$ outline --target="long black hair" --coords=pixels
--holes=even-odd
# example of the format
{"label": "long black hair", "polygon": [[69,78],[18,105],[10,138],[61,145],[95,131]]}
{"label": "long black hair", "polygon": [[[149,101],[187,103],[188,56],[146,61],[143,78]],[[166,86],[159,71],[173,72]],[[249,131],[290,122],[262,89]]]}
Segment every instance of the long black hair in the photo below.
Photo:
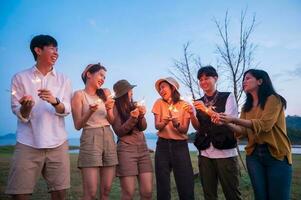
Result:
{"label": "long black hair", "polygon": [[126,122],[129,118],[130,116],[130,112],[135,109],[135,106],[133,100],[128,98],[128,92],[123,95],[117,98],[115,98],[115,105],[117,109],[119,115],[122,123]]}
{"label": "long black hair", "polygon": [[[250,69],[246,71],[243,76],[243,81],[245,78],[246,74],[250,74],[258,80],[262,79],[262,83],[263,84],[259,85],[258,94],[258,105],[260,105],[261,109],[264,109],[264,107],[268,97],[271,95],[274,95],[280,98],[281,101],[284,108],[286,108],[286,106],[287,102],[286,102],[285,98],[284,98],[276,92],[274,88],[270,78],[267,72],[263,70],[255,69]],[[246,93],[246,100],[243,106],[243,111],[246,112],[250,111],[252,109],[253,103],[253,98],[251,94],[250,93]]]}
{"label": "long black hair", "polygon": [[[96,73],[101,70],[107,71],[105,67],[100,64],[95,64],[90,66],[89,65],[88,69],[82,77],[83,82],[86,84],[87,78],[87,72],[91,73],[92,74]],[[99,89],[97,89],[96,92],[97,96],[105,102],[107,99],[103,89],[101,88]]]}

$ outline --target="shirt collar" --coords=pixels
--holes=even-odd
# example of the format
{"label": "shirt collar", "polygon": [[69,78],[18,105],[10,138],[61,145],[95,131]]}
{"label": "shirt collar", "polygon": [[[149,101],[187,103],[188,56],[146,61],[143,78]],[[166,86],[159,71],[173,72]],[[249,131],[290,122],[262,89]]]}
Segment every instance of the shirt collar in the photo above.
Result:
{"label": "shirt collar", "polygon": [[[36,66],[35,64],[32,68],[32,72],[35,73],[42,74]],[[53,67],[51,71],[46,74],[49,74],[55,76],[57,75],[57,73],[54,67]]]}

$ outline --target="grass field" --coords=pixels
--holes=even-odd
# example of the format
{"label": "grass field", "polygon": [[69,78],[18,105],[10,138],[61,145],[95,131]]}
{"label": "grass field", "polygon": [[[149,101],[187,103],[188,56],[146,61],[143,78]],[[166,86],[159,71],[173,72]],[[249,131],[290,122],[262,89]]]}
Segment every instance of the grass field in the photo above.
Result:
{"label": "grass field", "polygon": [[[0,147],[0,199],[2,200],[9,199],[9,196],[5,195],[4,192],[8,175],[9,165],[13,150],[13,147],[9,146],[5,147]],[[81,178],[80,172],[77,168],[77,154],[70,154],[71,170],[71,187],[68,191],[68,195],[67,199],[74,200],[80,199],[82,195],[82,191]],[[301,192],[300,188],[301,182],[301,155],[293,155],[293,178],[292,187],[291,198],[295,200],[301,200]],[[253,193],[249,178],[245,170],[241,168],[241,175],[240,186],[244,200],[253,199]],[[31,199],[36,200],[43,200],[50,199],[50,196],[47,192],[47,188],[45,183],[41,177],[37,183],[35,191]],[[115,178],[110,195],[110,199],[120,199],[120,187],[118,178]],[[195,180],[195,195],[196,199],[203,199],[202,190],[200,182],[197,177]],[[197,156],[196,152],[191,152],[191,157],[193,165],[194,170],[197,171]],[[172,183],[171,187],[172,191],[172,199],[178,199],[177,194],[175,183],[172,177]],[[225,199],[222,192],[221,188],[219,188],[219,199]],[[153,199],[156,199],[155,184],[154,186]],[[136,191],[135,199],[139,199],[138,192]]]}

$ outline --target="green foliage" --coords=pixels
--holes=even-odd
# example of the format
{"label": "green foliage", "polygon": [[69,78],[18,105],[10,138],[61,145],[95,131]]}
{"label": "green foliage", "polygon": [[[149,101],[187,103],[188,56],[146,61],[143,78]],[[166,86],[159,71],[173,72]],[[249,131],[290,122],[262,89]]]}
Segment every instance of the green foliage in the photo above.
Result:
{"label": "green foliage", "polygon": [[[71,187],[68,191],[67,195],[67,199],[72,200],[76,200],[82,198],[82,183],[80,171],[77,167],[77,160],[78,154],[70,154],[71,172]],[[5,195],[4,194],[9,168],[9,163],[11,159],[13,148],[13,146],[8,146],[6,147],[0,147],[0,199],[3,200],[10,199],[9,196]],[[301,199],[301,190],[298,189],[301,184],[301,155],[293,155],[293,176],[291,198],[294,200]],[[240,186],[242,193],[242,199],[249,200],[253,199],[253,192],[247,172],[241,167],[241,173]],[[47,194],[47,187],[45,182],[41,177],[37,183],[34,193],[31,198],[33,200],[47,200],[51,198],[48,192]],[[119,179],[115,177],[112,187],[110,195],[110,199],[120,199],[120,188]],[[201,185],[198,176],[195,180],[195,195],[196,199],[203,199],[203,193]],[[171,177],[171,191],[172,199],[178,199],[177,191],[173,175]],[[196,174],[198,170],[198,161],[196,152],[191,152],[191,157],[193,168]],[[218,191],[219,199],[225,199],[221,188],[219,185]],[[156,199],[155,178],[154,176],[154,184],[153,199]],[[138,189],[137,187],[134,199],[140,199]],[[152,160],[154,160],[154,154],[151,154]]]}

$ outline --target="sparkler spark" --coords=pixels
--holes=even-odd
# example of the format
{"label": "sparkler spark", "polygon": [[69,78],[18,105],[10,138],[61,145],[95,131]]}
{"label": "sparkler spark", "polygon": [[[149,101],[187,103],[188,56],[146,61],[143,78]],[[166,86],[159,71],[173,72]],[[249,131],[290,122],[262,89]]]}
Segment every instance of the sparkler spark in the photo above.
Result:
{"label": "sparkler spark", "polygon": [[110,98],[115,98],[115,92],[113,92],[107,97]]}
{"label": "sparkler spark", "polygon": [[37,84],[35,83],[40,83],[41,81],[42,80],[38,77],[34,77],[36,78],[31,80],[33,84],[34,83]]}
{"label": "sparkler spark", "polygon": [[11,94],[11,95],[15,96],[16,95],[16,91],[15,90],[11,90],[7,89],[5,90]]}

